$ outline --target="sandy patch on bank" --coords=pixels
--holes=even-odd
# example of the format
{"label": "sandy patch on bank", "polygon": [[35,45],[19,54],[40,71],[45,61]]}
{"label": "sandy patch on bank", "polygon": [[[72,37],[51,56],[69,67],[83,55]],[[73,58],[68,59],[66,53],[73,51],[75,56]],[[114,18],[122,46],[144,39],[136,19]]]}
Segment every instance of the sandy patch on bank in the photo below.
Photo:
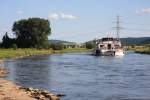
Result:
{"label": "sandy patch on bank", "polygon": [[14,84],[9,81],[1,79],[0,80],[0,100],[36,100],[36,99],[29,97],[24,91],[19,89],[19,86],[14,85]]}
{"label": "sandy patch on bank", "polygon": [[[19,89],[19,86],[17,86],[11,82],[3,79],[1,78],[0,79],[0,100],[36,100],[36,99],[29,97],[24,91]],[[3,69],[5,68],[0,68],[0,77],[3,77],[6,76],[7,72],[8,74],[7,70]]]}
{"label": "sandy patch on bank", "polygon": [[[4,68],[0,68],[0,100],[60,100],[59,96],[60,97],[64,95],[60,94],[58,96],[52,93],[48,92],[44,90],[35,89],[31,88],[26,88],[19,86],[18,86],[14,84],[10,81],[3,79],[3,77],[5,77],[8,73],[9,72],[5,69]],[[1,65],[1,60],[0,63]]]}

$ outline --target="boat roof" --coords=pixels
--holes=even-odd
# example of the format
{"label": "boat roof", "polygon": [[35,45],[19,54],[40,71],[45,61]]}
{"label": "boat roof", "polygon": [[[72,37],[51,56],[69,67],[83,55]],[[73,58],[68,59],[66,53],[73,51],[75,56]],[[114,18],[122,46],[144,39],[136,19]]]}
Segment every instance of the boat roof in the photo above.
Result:
{"label": "boat roof", "polygon": [[105,37],[107,38],[103,38],[100,40],[105,41],[118,41],[118,39],[111,37]]}

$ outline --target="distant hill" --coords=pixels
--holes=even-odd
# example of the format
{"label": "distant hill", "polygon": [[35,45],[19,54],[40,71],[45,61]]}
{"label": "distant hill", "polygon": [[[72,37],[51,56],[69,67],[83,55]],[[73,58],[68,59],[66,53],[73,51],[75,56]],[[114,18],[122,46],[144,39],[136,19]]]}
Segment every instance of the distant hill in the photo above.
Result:
{"label": "distant hill", "polygon": [[52,39],[54,40],[49,40],[49,43],[52,44],[62,43],[63,44],[76,44],[76,42],[72,42],[60,40],[56,40]]}
{"label": "distant hill", "polygon": [[150,38],[148,39],[146,39],[145,42],[144,40],[142,44],[150,44]]}
{"label": "distant hill", "polygon": [[150,37],[142,37],[136,38],[130,37],[128,38],[122,38],[120,39],[123,44],[128,45],[139,45],[146,44],[150,44]]}
{"label": "distant hill", "polygon": [[[150,37],[140,37],[136,38],[130,37],[128,38],[120,38],[120,39],[122,43],[122,44],[127,45],[137,45],[150,44]],[[94,41],[87,41],[90,43],[91,42],[92,43]]]}

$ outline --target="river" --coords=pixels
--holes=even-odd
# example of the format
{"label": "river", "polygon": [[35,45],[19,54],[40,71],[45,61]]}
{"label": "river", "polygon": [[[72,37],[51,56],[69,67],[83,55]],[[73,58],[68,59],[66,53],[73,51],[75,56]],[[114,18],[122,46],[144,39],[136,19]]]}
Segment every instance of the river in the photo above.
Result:
{"label": "river", "polygon": [[46,89],[55,93],[62,93],[66,95],[65,97],[62,97],[62,100],[135,100],[150,100],[150,56],[148,55],[132,53],[128,53],[123,57],[98,57],[89,55],[85,53],[72,53],[68,54],[58,54],[43,56],[39,56],[27,57],[19,59],[7,59],[4,66],[10,71],[9,75],[8,75],[7,79],[12,81],[17,84],[22,86],[29,87],[41,88]]}

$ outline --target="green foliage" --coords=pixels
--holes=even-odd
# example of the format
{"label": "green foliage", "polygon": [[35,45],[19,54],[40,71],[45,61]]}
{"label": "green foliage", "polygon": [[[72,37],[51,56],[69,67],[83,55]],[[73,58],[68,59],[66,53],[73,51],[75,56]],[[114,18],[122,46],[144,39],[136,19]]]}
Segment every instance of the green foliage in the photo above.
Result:
{"label": "green foliage", "polygon": [[95,45],[93,41],[89,42],[86,42],[86,47],[87,49],[91,49],[94,48]]}
{"label": "green foliage", "polygon": [[12,47],[15,51],[17,49],[17,45],[16,44],[12,44],[11,49]]}
{"label": "green foliage", "polygon": [[18,47],[25,48],[32,48],[30,47],[37,48],[45,48],[48,44],[48,35],[50,35],[51,31],[50,25],[49,21],[44,19],[38,18],[28,18],[30,19],[26,19],[20,20],[14,23],[13,27],[12,31],[13,30],[16,37],[16,43]]}
{"label": "green foliage", "polygon": [[56,44],[51,44],[51,48],[54,50],[63,50],[64,49],[64,45],[61,43],[54,43]]}
{"label": "green foliage", "polygon": [[132,48],[135,48],[135,45],[131,45]]}
{"label": "green foliage", "polygon": [[6,32],[2,39],[2,42],[1,47],[6,48],[10,48],[13,43],[15,43],[15,39],[13,39],[9,38],[8,34],[6,33],[8,32]]}
{"label": "green foliage", "polygon": [[7,33],[8,32],[6,32],[2,39],[2,47],[7,48],[11,47],[10,46],[10,39]]}

